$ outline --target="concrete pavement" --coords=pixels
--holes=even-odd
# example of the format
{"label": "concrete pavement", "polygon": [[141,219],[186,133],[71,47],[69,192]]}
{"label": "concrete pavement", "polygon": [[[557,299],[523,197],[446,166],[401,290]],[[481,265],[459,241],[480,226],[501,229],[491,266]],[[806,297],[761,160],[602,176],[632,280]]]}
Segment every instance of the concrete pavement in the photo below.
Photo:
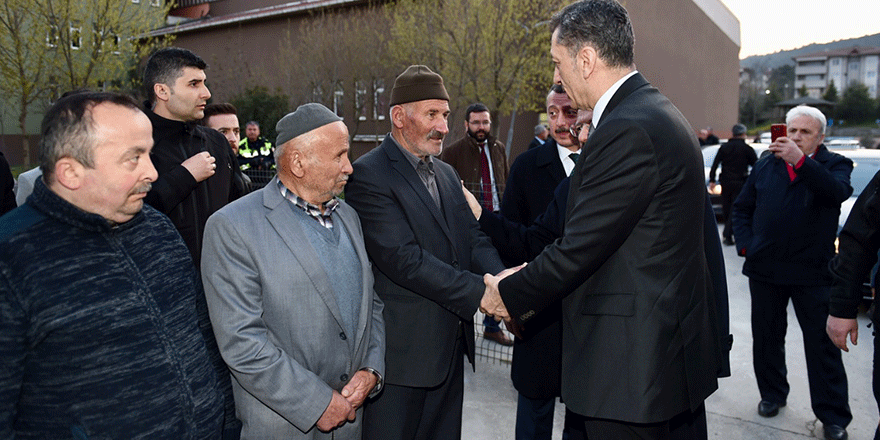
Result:
{"label": "concrete pavement", "polygon": [[[817,421],[811,410],[806,372],[802,334],[791,305],[788,314],[788,334],[786,340],[788,375],[791,391],[786,405],[775,418],[763,418],[757,414],[757,405],[760,399],[755,381],[751,358],[750,302],[747,279],[741,272],[743,259],[737,256],[733,247],[724,246],[730,302],[730,323],[735,342],[731,353],[732,376],[720,380],[719,389],[706,401],[710,439],[746,439],[779,440],[823,438],[822,423]],[[464,424],[462,440],[513,440],[517,394],[509,380],[509,364],[482,357],[474,374],[467,365],[465,381]],[[850,404],[854,419],[847,429],[851,440],[871,440],[878,421],[878,409],[872,394],[871,377],[873,347],[872,328],[867,328],[868,318],[860,314],[859,345],[842,354],[849,380]],[[478,339],[481,350],[493,350],[492,358],[509,359],[509,353],[496,344]],[[553,440],[561,439],[563,407],[557,403]]]}

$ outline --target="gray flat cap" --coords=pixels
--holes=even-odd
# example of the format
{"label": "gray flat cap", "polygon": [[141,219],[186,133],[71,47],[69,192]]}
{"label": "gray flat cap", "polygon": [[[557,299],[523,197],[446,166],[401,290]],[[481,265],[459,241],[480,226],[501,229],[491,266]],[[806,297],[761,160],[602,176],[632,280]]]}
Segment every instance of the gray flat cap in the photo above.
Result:
{"label": "gray flat cap", "polygon": [[308,103],[300,106],[293,112],[286,115],[276,124],[276,128],[277,136],[275,145],[280,146],[292,139],[310,131],[328,124],[343,120],[338,116],[326,107],[317,103]]}

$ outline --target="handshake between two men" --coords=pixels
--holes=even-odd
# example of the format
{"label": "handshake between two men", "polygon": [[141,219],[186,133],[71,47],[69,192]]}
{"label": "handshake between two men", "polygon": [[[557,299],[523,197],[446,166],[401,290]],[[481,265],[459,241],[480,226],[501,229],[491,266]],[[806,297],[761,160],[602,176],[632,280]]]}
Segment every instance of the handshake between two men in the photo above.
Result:
{"label": "handshake between two men", "polygon": [[527,263],[521,265],[505,269],[496,275],[484,274],[484,282],[486,286],[485,292],[480,305],[480,311],[485,314],[494,317],[496,321],[504,320],[508,327],[514,334],[518,333],[512,326],[512,320],[506,307],[500,295],[498,285],[501,280],[525,267]]}

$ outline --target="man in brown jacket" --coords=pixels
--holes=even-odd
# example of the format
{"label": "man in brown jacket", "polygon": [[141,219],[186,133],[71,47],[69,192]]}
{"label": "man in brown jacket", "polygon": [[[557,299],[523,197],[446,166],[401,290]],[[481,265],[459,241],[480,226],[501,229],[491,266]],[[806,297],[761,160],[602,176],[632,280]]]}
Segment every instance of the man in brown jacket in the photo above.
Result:
{"label": "man in brown jacket", "polygon": [[[491,120],[489,109],[483,103],[473,103],[465,111],[465,123],[466,135],[462,138],[443,150],[440,159],[455,168],[464,184],[477,198],[483,209],[492,212],[499,212],[503,193],[508,174],[508,166],[505,146],[490,134]],[[505,346],[513,346],[513,341],[502,332],[497,321],[487,316],[484,320],[484,337]]]}

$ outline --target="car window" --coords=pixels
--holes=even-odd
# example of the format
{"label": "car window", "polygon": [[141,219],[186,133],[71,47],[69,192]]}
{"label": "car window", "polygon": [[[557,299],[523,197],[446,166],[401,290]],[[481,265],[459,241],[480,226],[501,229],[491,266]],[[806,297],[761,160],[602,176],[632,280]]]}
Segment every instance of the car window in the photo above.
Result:
{"label": "car window", "polygon": [[854,191],[852,196],[855,197],[861,194],[864,189],[877,172],[880,171],[880,158],[875,158],[871,159],[852,159],[854,166],[850,180]]}

